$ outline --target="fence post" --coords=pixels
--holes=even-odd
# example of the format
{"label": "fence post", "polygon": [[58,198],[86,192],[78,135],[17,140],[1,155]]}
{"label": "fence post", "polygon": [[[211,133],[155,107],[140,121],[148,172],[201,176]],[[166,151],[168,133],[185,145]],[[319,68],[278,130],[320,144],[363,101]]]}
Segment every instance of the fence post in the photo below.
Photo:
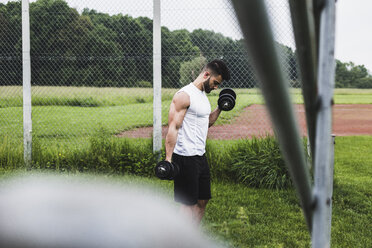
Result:
{"label": "fence post", "polygon": [[292,22],[296,45],[296,51],[301,81],[302,91],[303,95],[308,133],[308,143],[310,147],[310,156],[314,162],[315,139],[316,127],[316,114],[317,80],[317,58],[316,49],[317,41],[314,17],[312,13],[313,5],[311,1],[290,0],[289,3],[291,12]]}
{"label": "fence post", "polygon": [[331,212],[331,199],[330,197],[332,189],[331,178],[332,178],[331,171],[333,160],[332,142],[333,142],[331,134],[332,128],[332,117],[333,91],[335,75],[335,62],[334,55],[335,33],[335,0],[325,0],[320,8],[319,52],[318,75],[318,108],[316,128],[316,140],[314,168],[314,198],[315,200],[313,218],[312,241],[312,247],[316,248],[319,247],[325,248],[330,246],[331,239],[330,234],[329,215]]}
{"label": "fence post", "polygon": [[24,144],[24,162],[27,168],[31,168],[32,152],[32,130],[31,107],[31,69],[30,46],[30,31],[29,8],[29,0],[22,0],[22,49],[23,71],[23,122]]}
{"label": "fence post", "polygon": [[153,153],[160,153],[162,146],[162,136],[161,99],[161,37],[161,9],[160,0],[154,0],[153,3],[153,88],[154,92],[153,107]]}
{"label": "fence post", "polygon": [[329,194],[328,196],[330,200],[330,206],[328,210],[327,217],[327,224],[326,233],[327,231],[326,237],[331,237],[331,232],[332,214],[332,204],[333,190],[333,186],[334,168],[334,158],[335,140],[335,134],[332,134],[332,138],[330,152],[331,150],[331,156],[330,160],[331,160],[329,169],[330,169],[329,189]]}

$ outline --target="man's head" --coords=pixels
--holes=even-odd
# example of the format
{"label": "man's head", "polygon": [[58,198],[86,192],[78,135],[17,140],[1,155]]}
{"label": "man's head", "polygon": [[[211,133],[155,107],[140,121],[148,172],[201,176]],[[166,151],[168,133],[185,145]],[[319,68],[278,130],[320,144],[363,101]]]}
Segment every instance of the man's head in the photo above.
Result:
{"label": "man's head", "polygon": [[204,66],[202,73],[204,81],[203,84],[204,92],[209,93],[213,90],[218,88],[222,81],[231,79],[230,78],[230,74],[229,70],[226,65],[222,60],[216,59]]}

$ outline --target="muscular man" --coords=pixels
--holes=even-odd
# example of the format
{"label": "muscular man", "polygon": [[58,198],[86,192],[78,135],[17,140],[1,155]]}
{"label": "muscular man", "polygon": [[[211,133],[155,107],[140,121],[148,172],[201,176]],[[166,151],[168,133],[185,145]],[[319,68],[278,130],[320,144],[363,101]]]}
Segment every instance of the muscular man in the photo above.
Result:
{"label": "muscular man", "polygon": [[170,108],[168,120],[169,127],[165,142],[166,154],[166,160],[170,162],[172,161],[178,164],[180,168],[180,173],[174,180],[174,191],[175,201],[181,203],[181,212],[188,215],[198,224],[199,224],[204,214],[207,203],[211,199],[210,178],[210,170],[205,155],[205,150],[208,128],[213,125],[219,116],[221,111],[218,106],[212,113],[210,103],[206,94],[218,88],[221,84],[223,80],[230,80],[230,75],[229,70],[223,61],[219,60],[213,60],[204,67],[198,77],[193,82],[179,90],[174,96]]}

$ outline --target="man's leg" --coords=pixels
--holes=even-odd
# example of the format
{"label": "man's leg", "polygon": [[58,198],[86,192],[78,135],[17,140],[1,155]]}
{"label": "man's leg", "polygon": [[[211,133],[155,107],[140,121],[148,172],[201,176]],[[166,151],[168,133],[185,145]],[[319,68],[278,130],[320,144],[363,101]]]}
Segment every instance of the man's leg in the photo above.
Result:
{"label": "man's leg", "polygon": [[180,213],[192,220],[195,220],[194,216],[196,215],[194,213],[196,212],[197,204],[193,205],[187,205],[181,204],[180,207]]}
{"label": "man's leg", "polygon": [[196,207],[197,205],[196,210],[196,218],[197,224],[201,224],[200,223],[203,217],[205,212],[206,206],[209,200],[198,200],[198,204],[197,202]]}
{"label": "man's leg", "polygon": [[208,163],[205,155],[203,155],[200,159],[200,165],[199,170],[200,174],[199,179],[199,192],[198,197],[196,215],[197,213],[197,219],[198,223],[200,223],[204,215],[207,203],[208,203],[209,199],[211,199],[211,188],[210,175],[210,171]]}
{"label": "man's leg", "polygon": [[204,215],[207,203],[208,203],[208,200],[198,200],[197,204],[193,205],[187,205],[181,204],[180,208],[180,212],[184,215],[191,218],[196,225],[199,225]]}

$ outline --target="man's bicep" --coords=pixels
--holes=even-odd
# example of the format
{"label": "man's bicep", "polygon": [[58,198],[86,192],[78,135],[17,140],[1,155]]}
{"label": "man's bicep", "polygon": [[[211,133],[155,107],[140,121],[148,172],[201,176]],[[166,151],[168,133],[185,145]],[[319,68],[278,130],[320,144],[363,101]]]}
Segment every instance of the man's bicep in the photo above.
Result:
{"label": "man's bicep", "polygon": [[176,94],[173,99],[170,107],[169,116],[169,125],[173,125],[178,129],[181,125],[182,123],[188,107],[189,107],[190,103],[189,97],[186,93],[182,92]]}

